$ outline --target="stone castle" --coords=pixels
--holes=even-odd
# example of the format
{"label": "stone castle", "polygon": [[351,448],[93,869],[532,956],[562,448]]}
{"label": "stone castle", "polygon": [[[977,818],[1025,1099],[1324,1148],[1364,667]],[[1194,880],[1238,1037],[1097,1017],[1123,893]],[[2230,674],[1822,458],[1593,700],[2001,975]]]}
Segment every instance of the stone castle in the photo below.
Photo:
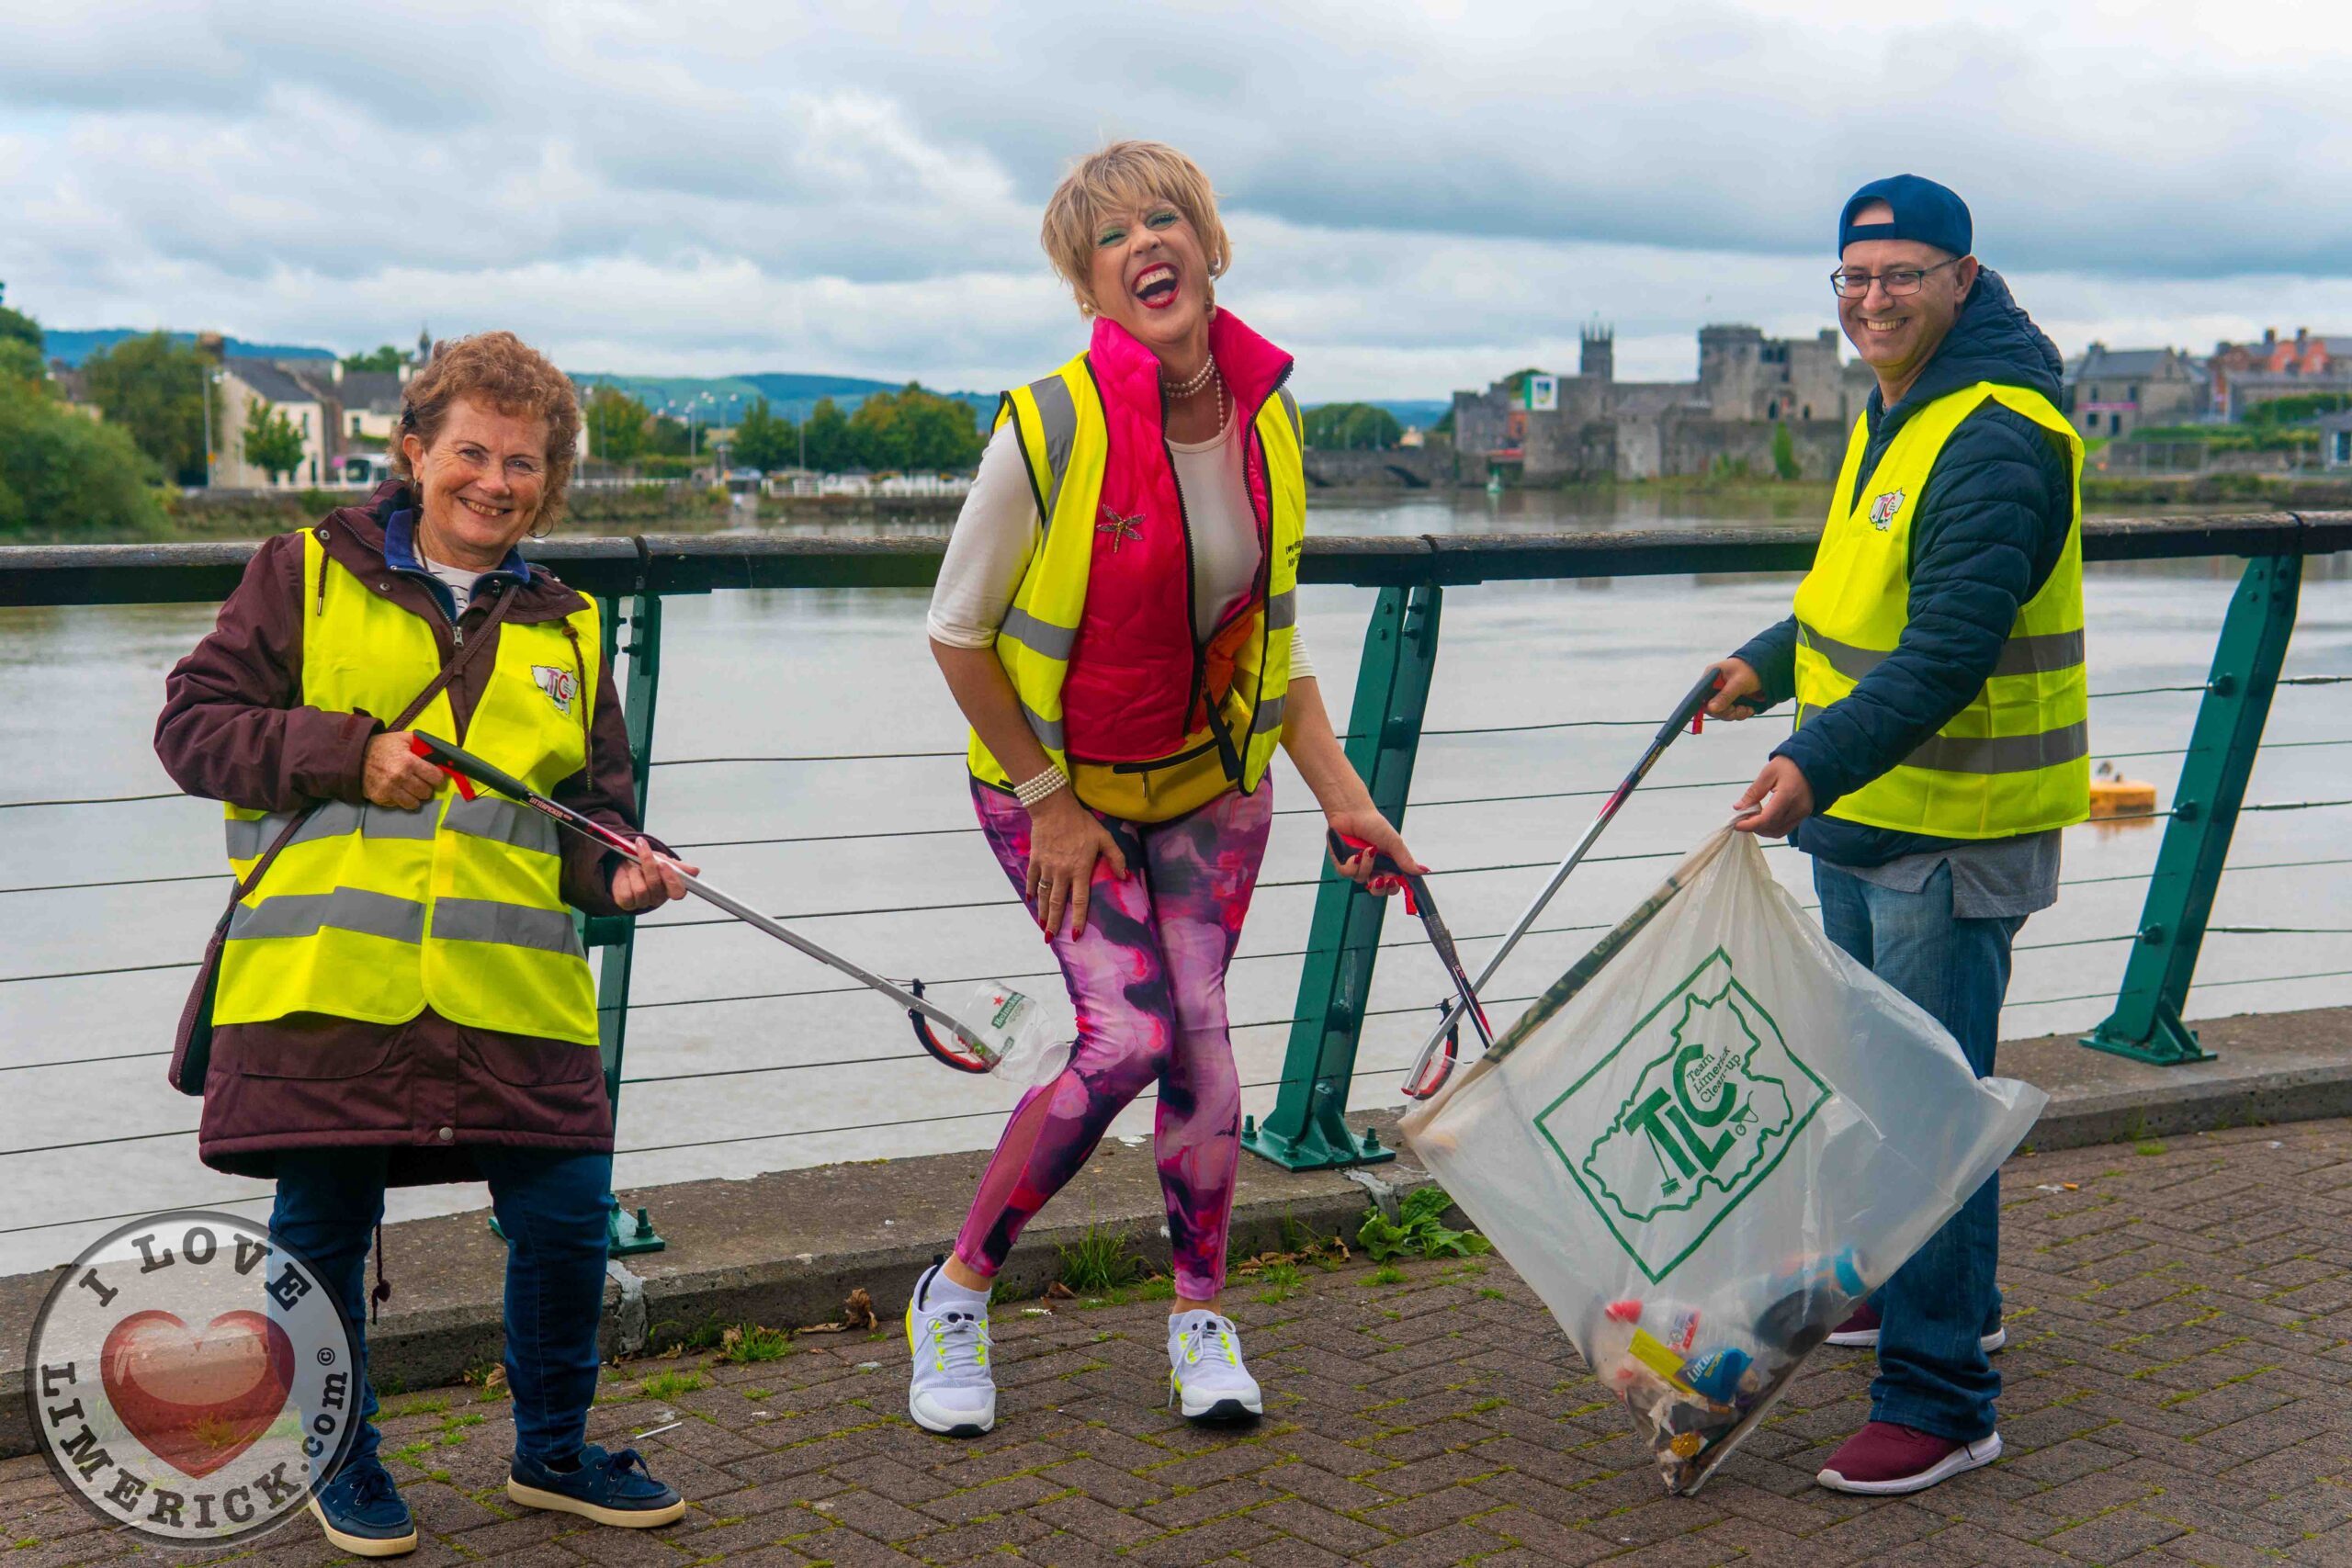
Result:
{"label": "stone castle", "polygon": [[1577,479],[1634,479],[1707,473],[1740,466],[1759,476],[1772,475],[1775,429],[1785,424],[1801,473],[1809,479],[1834,478],[1851,425],[1873,383],[1865,365],[1842,359],[1840,333],[1826,328],[1814,338],[1768,338],[1753,325],[1711,324],[1699,330],[1699,378],[1686,382],[1624,382],[1613,376],[1613,330],[1599,324],[1582,333],[1578,375],[1557,375],[1551,407],[1536,407],[1521,377],[1494,383],[1483,391],[1456,391],[1453,400],[1454,441],[1464,479],[1481,479],[1493,469],[1532,484]]}

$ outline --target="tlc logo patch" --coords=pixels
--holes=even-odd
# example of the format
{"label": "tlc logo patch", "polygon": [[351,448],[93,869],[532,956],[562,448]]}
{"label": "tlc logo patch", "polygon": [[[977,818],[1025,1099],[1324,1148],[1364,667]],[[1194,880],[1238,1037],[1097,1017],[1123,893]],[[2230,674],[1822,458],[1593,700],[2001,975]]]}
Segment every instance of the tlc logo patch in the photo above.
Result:
{"label": "tlc logo patch", "polygon": [[571,713],[577,682],[573,672],[555,667],[536,665],[531,668],[532,678],[559,711],[567,715]]}
{"label": "tlc logo patch", "polygon": [[1905,491],[1897,491],[1883,493],[1873,498],[1868,516],[1869,520],[1877,530],[1886,532],[1905,503],[1906,497]]}

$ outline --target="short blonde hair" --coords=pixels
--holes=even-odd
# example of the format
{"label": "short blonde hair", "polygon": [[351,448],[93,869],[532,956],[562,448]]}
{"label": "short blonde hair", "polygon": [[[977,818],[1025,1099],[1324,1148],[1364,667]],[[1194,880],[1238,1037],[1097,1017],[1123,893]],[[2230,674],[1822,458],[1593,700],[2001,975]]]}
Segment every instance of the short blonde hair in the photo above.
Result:
{"label": "short blonde hair", "polygon": [[1215,193],[1206,175],[1192,159],[1164,143],[1136,141],[1116,141],[1076,163],[1046,203],[1040,241],[1057,273],[1071,288],[1082,315],[1092,316],[1101,309],[1092,296],[1091,274],[1099,224],[1107,212],[1161,199],[1175,207],[1193,228],[1205,252],[1211,280],[1223,275],[1230,265],[1232,245],[1217,214]]}
{"label": "short blonde hair", "polygon": [[545,483],[539,513],[534,520],[534,536],[543,536],[562,516],[581,432],[582,417],[576,392],[569,378],[549,360],[510,332],[494,331],[435,344],[429,359],[403,388],[402,406],[390,456],[393,474],[413,484],[414,478],[399,436],[415,433],[428,449],[437,437],[453,404],[461,398],[476,398],[505,415],[542,418],[547,429]]}

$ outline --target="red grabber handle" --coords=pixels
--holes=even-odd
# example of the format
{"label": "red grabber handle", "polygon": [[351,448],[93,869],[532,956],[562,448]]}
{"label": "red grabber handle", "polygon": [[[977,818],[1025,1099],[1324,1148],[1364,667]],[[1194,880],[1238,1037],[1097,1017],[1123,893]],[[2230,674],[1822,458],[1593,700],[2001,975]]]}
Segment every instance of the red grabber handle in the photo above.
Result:
{"label": "red grabber handle", "polygon": [[1343,862],[1364,851],[1373,851],[1374,874],[1395,878],[1403,888],[1408,914],[1418,918],[1420,913],[1420,895],[1424,887],[1420,877],[1406,871],[1391,856],[1366,841],[1327,828],[1327,839],[1335,860]]}
{"label": "red grabber handle", "polygon": [[[409,749],[412,754],[429,761],[452,781],[464,799],[471,801],[478,797],[473,784],[467,774],[443,760],[439,748],[424,736],[412,734]],[[523,793],[518,783],[517,791]]]}

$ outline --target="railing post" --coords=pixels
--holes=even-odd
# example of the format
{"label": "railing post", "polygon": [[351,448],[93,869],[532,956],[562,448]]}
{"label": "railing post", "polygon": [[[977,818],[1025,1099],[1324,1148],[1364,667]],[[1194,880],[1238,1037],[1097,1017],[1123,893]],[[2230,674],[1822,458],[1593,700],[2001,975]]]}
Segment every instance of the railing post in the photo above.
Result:
{"label": "railing post", "polygon": [[[1322,1168],[1393,1159],[1370,1129],[1358,1137],[1343,1122],[1386,903],[1338,874],[1325,858],[1276,1106],[1263,1123],[1245,1125],[1243,1146],[1289,1169]],[[1348,728],[1347,756],[1368,786],[1374,804],[1391,821],[1402,824],[1438,646],[1442,590],[1434,583],[1381,589],[1368,626]]]}
{"label": "railing post", "polygon": [[2159,1066],[2211,1059],[2181,1016],[2296,616],[2302,562],[2300,554],[2251,558],[2227,613],[2154,873],[2115,1010],[2082,1044]]}
{"label": "railing post", "polygon": [[[641,592],[601,601],[606,670],[615,668],[622,652],[628,656],[621,696],[632,760],[639,821],[644,821],[650,785],[651,744],[660,668],[662,601],[656,593]],[[631,917],[593,922],[589,939],[604,945],[597,994],[600,1048],[616,1126],[623,1064],[636,922]],[[632,1219],[625,1218],[616,1200],[607,1195],[609,1250],[615,1256],[662,1250],[666,1246],[641,1208]],[[624,614],[628,633],[626,645],[620,639]]]}

